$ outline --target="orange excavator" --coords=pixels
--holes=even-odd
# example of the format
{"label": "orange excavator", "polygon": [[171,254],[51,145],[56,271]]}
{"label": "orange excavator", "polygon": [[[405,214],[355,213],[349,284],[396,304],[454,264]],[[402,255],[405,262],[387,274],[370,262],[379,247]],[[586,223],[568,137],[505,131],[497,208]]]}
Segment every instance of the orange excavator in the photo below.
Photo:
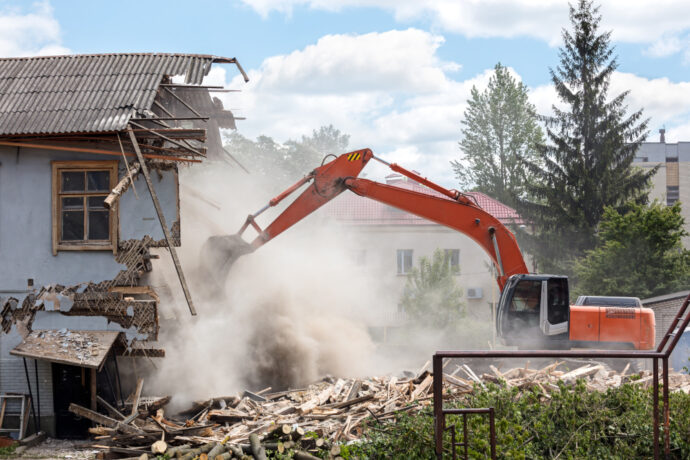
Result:
{"label": "orange excavator", "polygon": [[[643,308],[637,299],[622,297],[580,297],[591,300],[580,305],[569,305],[568,277],[555,275],[530,274],[513,233],[497,219],[485,211],[470,197],[458,191],[444,188],[396,164],[392,164],[374,156],[370,148],[339,155],[329,162],[325,162],[292,186],[274,198],[264,207],[248,217],[238,233],[233,235],[210,237],[204,250],[216,258],[216,274],[225,277],[232,263],[241,255],[251,252],[277,236],[326,203],[346,190],[411,213],[456,230],[471,238],[485,250],[497,269],[497,281],[501,291],[496,321],[498,335],[505,345],[527,348],[543,348],[552,349],[585,348],[650,349],[654,347],[655,331],[654,313],[651,309]],[[414,191],[357,177],[370,160],[379,161],[393,170],[445,196],[442,197]],[[263,229],[256,223],[256,218],[267,209],[276,205],[305,184],[311,183],[273,222]],[[250,225],[259,235],[250,243],[246,243],[241,237]]]}

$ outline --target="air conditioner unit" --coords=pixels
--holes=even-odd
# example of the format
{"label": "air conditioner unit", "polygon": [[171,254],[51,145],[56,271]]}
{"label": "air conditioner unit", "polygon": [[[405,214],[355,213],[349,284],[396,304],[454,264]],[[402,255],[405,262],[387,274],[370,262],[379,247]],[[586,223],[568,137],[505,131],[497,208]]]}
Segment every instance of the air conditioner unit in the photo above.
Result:
{"label": "air conditioner unit", "polygon": [[467,291],[467,296],[465,296],[469,299],[481,299],[483,296],[483,292],[482,288],[474,287],[476,288],[468,288]]}

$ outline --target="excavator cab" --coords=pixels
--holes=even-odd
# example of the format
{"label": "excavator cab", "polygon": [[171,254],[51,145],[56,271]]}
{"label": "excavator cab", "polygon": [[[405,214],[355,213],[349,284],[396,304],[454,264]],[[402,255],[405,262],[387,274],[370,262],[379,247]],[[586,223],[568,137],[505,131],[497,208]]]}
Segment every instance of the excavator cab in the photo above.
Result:
{"label": "excavator cab", "polygon": [[568,347],[569,303],[568,279],[564,276],[550,275],[516,274],[509,278],[502,292],[497,309],[497,319],[496,324],[498,336],[502,338],[505,345],[516,346],[523,348],[547,348],[551,349]]}

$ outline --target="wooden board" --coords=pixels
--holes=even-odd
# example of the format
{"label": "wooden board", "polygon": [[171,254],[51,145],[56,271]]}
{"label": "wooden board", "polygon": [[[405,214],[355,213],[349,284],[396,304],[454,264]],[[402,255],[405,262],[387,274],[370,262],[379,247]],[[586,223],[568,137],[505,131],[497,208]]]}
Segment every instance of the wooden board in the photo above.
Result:
{"label": "wooden board", "polygon": [[17,346],[9,354],[35,359],[93,369],[98,369],[105,360],[111,348],[121,332],[117,331],[89,331],[60,329],[62,330],[39,330],[33,331]]}

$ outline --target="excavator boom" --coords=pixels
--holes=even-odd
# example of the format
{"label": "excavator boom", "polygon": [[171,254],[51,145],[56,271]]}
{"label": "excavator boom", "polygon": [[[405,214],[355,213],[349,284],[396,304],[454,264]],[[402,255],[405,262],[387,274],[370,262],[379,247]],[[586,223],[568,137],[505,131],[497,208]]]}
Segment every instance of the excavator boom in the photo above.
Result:
{"label": "excavator boom", "polygon": [[[249,216],[237,235],[241,235],[250,225],[260,233],[251,243],[251,248],[256,249],[281,233],[344,191],[349,190],[357,194],[403,210],[456,230],[470,237],[486,251],[498,269],[497,282],[502,290],[510,275],[528,272],[527,268],[514,236],[499,220],[485,211],[469,198],[456,190],[449,190],[395,164],[390,164],[375,157],[369,148],[340,155],[332,161],[317,168],[304,178],[272,200],[258,212]],[[363,168],[372,158],[387,165],[393,170],[409,177],[446,196],[437,196],[388,185],[357,177]],[[265,210],[279,203],[290,194],[309,181],[313,181],[279,216],[263,230],[256,223],[255,218]]]}

